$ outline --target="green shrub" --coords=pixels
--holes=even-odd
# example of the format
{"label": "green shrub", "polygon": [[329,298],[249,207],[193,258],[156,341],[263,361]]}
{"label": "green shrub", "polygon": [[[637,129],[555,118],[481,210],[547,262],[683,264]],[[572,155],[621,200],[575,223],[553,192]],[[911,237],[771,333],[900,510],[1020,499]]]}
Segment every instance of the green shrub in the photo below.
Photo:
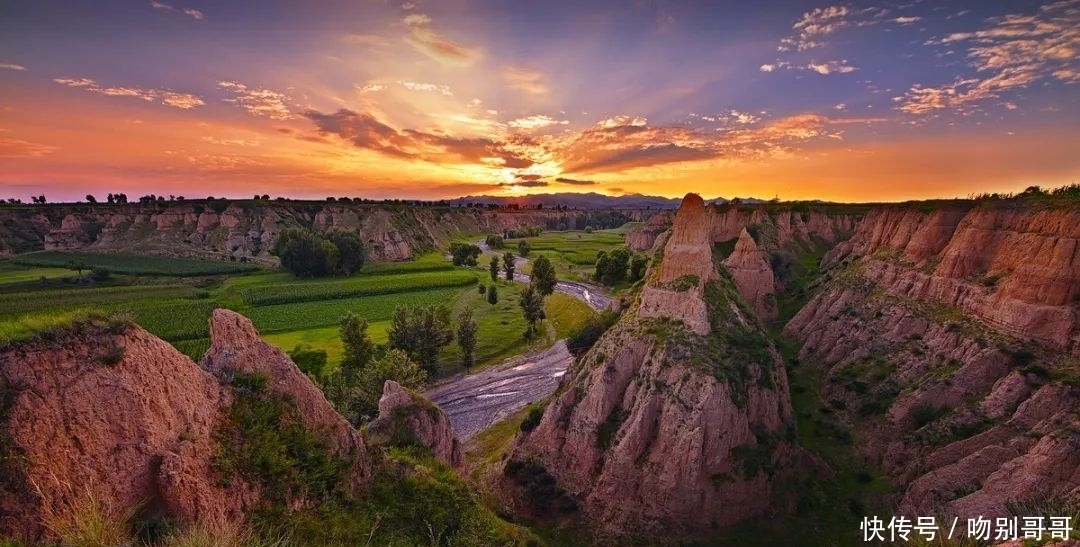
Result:
{"label": "green shrub", "polygon": [[544,412],[544,407],[537,405],[532,407],[527,415],[520,425],[520,431],[525,432],[532,431],[541,422]]}

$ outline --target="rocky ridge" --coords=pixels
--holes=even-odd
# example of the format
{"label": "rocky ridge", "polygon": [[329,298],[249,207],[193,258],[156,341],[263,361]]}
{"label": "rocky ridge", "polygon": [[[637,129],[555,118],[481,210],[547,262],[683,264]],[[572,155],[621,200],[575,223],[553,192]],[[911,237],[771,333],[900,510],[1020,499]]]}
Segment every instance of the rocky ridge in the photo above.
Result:
{"label": "rocky ridge", "polygon": [[911,205],[875,209],[860,223],[853,237],[829,252],[823,261],[825,274],[817,294],[787,325],[785,332],[803,342],[800,359],[818,363],[826,370],[822,390],[849,426],[861,432],[859,448],[899,485],[898,509],[914,515],[937,511],[961,517],[1008,514],[1006,504],[1059,498],[1080,500],[1080,406],[1080,377],[1077,322],[1080,288],[1079,211],[1036,204],[962,202],[928,210]]}
{"label": "rocky ridge", "polygon": [[144,516],[165,516],[212,527],[244,520],[247,511],[259,504],[264,494],[262,486],[237,476],[224,480],[214,458],[219,452],[220,434],[241,392],[233,383],[241,378],[265,378],[264,392],[291,402],[302,425],[325,443],[330,455],[350,465],[341,489],[355,494],[364,490],[373,473],[362,437],[331,406],[319,389],[280,350],[262,341],[248,319],[228,310],[215,310],[210,322],[213,343],[201,367],[171,346],[136,326],[99,320],[50,337],[15,344],[0,352],[0,389],[3,405],[0,414],[0,455],[4,473],[0,474],[0,534],[40,540],[50,518],[62,519],[90,497],[111,512],[139,508]]}
{"label": "rocky ridge", "polygon": [[[697,195],[688,195],[664,244],[662,260],[651,268],[639,301],[571,370],[559,396],[547,406],[537,426],[519,439],[506,473],[519,476],[518,467],[549,474],[575,505],[600,541],[628,536],[666,540],[704,535],[723,526],[764,514],[775,502],[770,486],[780,477],[793,472],[792,418],[785,373],[778,354],[762,333],[760,324],[741,300],[725,273],[719,272],[711,254],[710,212]],[[536,506],[518,506],[516,510],[528,513]]]}

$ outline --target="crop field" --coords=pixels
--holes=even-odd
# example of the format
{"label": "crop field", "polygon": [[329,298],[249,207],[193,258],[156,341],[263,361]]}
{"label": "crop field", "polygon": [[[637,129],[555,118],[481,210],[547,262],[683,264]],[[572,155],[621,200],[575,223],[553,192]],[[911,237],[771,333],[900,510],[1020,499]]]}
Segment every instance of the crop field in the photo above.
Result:
{"label": "crop field", "polygon": [[388,320],[398,305],[415,306],[438,304],[452,299],[461,289],[445,289],[423,290],[393,294],[285,304],[252,308],[245,313],[262,333],[272,333],[337,325],[342,317],[348,312],[352,312],[370,321]]}
{"label": "crop field", "polygon": [[243,289],[241,293],[244,303],[253,306],[263,306],[364,296],[380,295],[448,287],[460,287],[476,283],[478,277],[470,271],[454,271],[407,273],[398,275],[356,276],[343,280],[296,281],[289,283],[262,285]]}
{"label": "crop field", "polygon": [[13,263],[31,266],[66,268],[74,264],[84,265],[86,269],[97,268],[105,268],[114,273],[138,275],[179,277],[192,276],[231,274],[256,270],[256,265],[226,262],[138,255],[51,251],[42,251],[27,254],[11,259]]}
{"label": "crop field", "polygon": [[77,274],[75,271],[65,268],[38,267],[24,268],[9,264],[0,265],[0,285],[33,282],[43,279],[55,279],[67,277],[73,277]]}
{"label": "crop field", "polygon": [[[560,293],[547,298],[548,320],[543,323],[541,333],[528,341],[524,336],[526,326],[518,301],[522,285],[499,281],[499,302],[491,306],[477,289],[477,282],[491,285],[486,268],[455,268],[441,252],[428,253],[412,261],[366,265],[360,274],[347,278],[302,280],[278,270],[241,271],[251,266],[190,260],[83,253],[41,252],[0,261],[0,341],[18,339],[32,332],[68,323],[92,311],[104,313],[123,313],[148,331],[173,344],[178,350],[198,361],[210,346],[208,321],[213,310],[223,306],[250,317],[263,338],[287,351],[302,343],[327,351],[329,367],[337,367],[343,354],[337,326],[342,316],[351,311],[369,321],[368,333],[377,344],[386,343],[391,316],[397,306],[449,305],[455,318],[466,307],[472,308],[479,328],[475,365],[485,366],[521,352],[551,343],[572,325],[593,313],[586,305]],[[581,261],[596,249],[622,242],[621,235],[580,233],[545,234],[546,245],[554,242]],[[88,267],[106,267],[116,275],[106,282],[82,284],[73,282],[74,272],[66,266],[74,260]],[[440,367],[448,373],[460,371],[460,350],[454,342],[441,352]],[[42,276],[54,281],[40,284]]]}

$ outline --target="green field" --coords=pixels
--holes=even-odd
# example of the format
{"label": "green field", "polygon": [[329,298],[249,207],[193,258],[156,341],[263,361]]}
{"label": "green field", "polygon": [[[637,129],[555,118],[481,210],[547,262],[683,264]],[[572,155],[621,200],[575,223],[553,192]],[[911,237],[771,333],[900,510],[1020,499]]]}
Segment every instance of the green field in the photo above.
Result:
{"label": "green field", "polygon": [[210,275],[231,274],[256,270],[257,266],[251,264],[139,255],[111,254],[59,251],[42,251],[21,255],[11,260],[12,263],[30,266],[70,268],[74,264],[84,265],[86,269],[97,268],[104,268],[116,273],[138,275],[179,277]]}
{"label": "green field", "polygon": [[[531,249],[528,259],[541,255],[547,256],[555,267],[557,275],[562,279],[583,282],[594,282],[591,277],[594,272],[597,252],[610,251],[625,244],[625,229],[586,232],[578,231],[545,232],[538,236],[525,238]],[[519,239],[506,240],[506,249],[516,253]],[[531,267],[527,264],[524,269],[524,273],[530,273]]]}
{"label": "green field", "polygon": [[42,278],[49,280],[76,276],[76,272],[66,268],[44,267],[22,267],[11,264],[3,264],[0,268],[0,285],[16,283],[23,283],[40,281]]}
{"label": "green field", "polygon": [[[376,343],[385,343],[392,313],[397,306],[449,305],[455,317],[463,309],[471,306],[480,328],[476,353],[476,366],[488,365],[531,348],[549,344],[594,312],[584,304],[558,292],[547,299],[548,318],[539,336],[525,340],[526,325],[517,302],[522,286],[499,281],[500,301],[492,307],[477,290],[477,283],[492,284],[485,268],[456,268],[440,252],[429,253],[409,262],[367,264],[358,276],[301,281],[279,270],[237,271],[242,265],[150,257],[113,256],[76,253],[41,252],[0,261],[0,341],[16,339],[50,326],[66,324],[91,310],[107,314],[120,312],[198,361],[209,346],[208,319],[215,308],[226,307],[250,317],[265,339],[287,351],[302,343],[327,351],[331,368],[339,363],[343,352],[338,333],[339,318],[352,311],[369,321],[369,333]],[[65,263],[76,259],[88,266],[107,267],[117,275],[105,283],[75,284],[73,270],[30,264]],[[579,241],[575,232],[570,235],[546,235],[548,240],[570,239],[569,247],[604,245],[598,241],[621,241],[621,235],[599,233]],[[460,349],[453,343],[440,356],[440,366],[446,373],[460,371]],[[43,275],[48,279],[67,278],[62,282],[39,283]]]}
{"label": "green field", "polygon": [[245,303],[252,306],[262,306],[366,296],[382,295],[447,287],[460,287],[476,283],[476,275],[470,271],[429,271],[396,275],[356,276],[343,280],[325,280],[295,281],[288,283],[261,285],[243,289],[241,295]]}

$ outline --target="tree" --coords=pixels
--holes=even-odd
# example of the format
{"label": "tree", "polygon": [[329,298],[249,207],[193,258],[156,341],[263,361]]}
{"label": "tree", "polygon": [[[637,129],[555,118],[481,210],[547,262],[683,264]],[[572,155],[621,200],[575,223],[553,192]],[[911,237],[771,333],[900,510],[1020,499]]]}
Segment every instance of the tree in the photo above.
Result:
{"label": "tree", "polygon": [[90,204],[96,204],[97,202],[96,198],[91,194],[87,194],[86,197],[86,201]]}
{"label": "tree", "polygon": [[503,262],[503,268],[507,281],[513,281],[514,274],[515,268],[515,258],[513,254],[507,251],[503,256],[502,260]]}
{"label": "tree", "polygon": [[492,285],[487,291],[486,298],[487,302],[492,305],[496,305],[499,299],[496,285]]}
{"label": "tree", "polygon": [[298,277],[315,277],[327,275],[332,271],[328,264],[321,238],[311,231],[302,229],[289,229],[282,232],[270,253],[278,256],[283,267]]}
{"label": "tree", "polygon": [[504,247],[504,239],[501,235],[495,234],[491,234],[486,237],[485,241],[486,245],[492,249],[500,249]]}
{"label": "tree", "polygon": [[620,247],[609,252],[599,251],[597,255],[594,277],[597,281],[601,282],[607,285],[614,285],[626,278],[626,273],[632,253],[627,247]]}
{"label": "tree", "polygon": [[298,277],[318,277],[336,274],[352,275],[362,267],[364,260],[364,251],[361,241],[355,234],[340,232],[333,232],[327,238],[306,229],[292,228],[282,232],[271,251],[273,255],[278,256],[283,267]]}
{"label": "tree", "polygon": [[646,256],[639,254],[634,254],[630,263],[630,280],[635,281],[640,280],[644,275],[648,263],[648,259]]}
{"label": "tree", "polygon": [[336,247],[339,257],[338,266],[338,270],[345,275],[352,275],[360,271],[365,261],[365,254],[363,244],[360,238],[354,233],[335,231],[328,235],[329,241]]}
{"label": "tree", "polygon": [[533,261],[531,279],[531,283],[536,286],[538,291],[545,296],[552,294],[556,286],[557,282],[555,269],[548,257],[541,255]]}
{"label": "tree", "polygon": [[375,352],[375,346],[367,334],[368,321],[350,312],[341,318],[339,332],[344,349],[344,353],[341,363],[341,370],[347,384],[354,383],[359,374],[371,361]]}
{"label": "tree", "polygon": [[529,253],[531,249],[530,245],[527,240],[522,239],[518,244],[518,253],[522,258],[526,257]]}
{"label": "tree", "polygon": [[107,203],[109,204],[113,204],[116,202],[116,198],[113,193],[108,193],[107,198]]}
{"label": "tree", "polygon": [[499,267],[500,261],[498,256],[492,256],[489,265],[489,272],[491,279],[494,284],[498,279]]}
{"label": "tree", "polygon": [[530,283],[521,293],[519,304],[523,311],[524,316],[529,325],[527,335],[536,331],[536,323],[541,320],[545,319],[544,302],[544,295]]}
{"label": "tree", "polygon": [[428,373],[408,356],[404,351],[397,349],[392,349],[383,357],[374,361],[361,371],[358,382],[358,396],[351,405],[354,411],[360,416],[375,416],[378,411],[378,404],[386,380],[393,380],[405,388],[417,391],[422,390],[428,377]]}
{"label": "tree", "polygon": [[461,351],[461,362],[464,367],[470,367],[474,361],[474,352],[477,339],[478,326],[473,316],[473,312],[471,308],[467,308],[458,315],[458,325],[456,335],[457,343]]}
{"label": "tree", "polygon": [[306,344],[298,344],[293,350],[288,352],[289,356],[301,371],[319,381],[323,378],[323,373],[327,360],[327,353],[325,350],[315,349]]}
{"label": "tree", "polygon": [[452,257],[452,261],[455,266],[475,266],[478,264],[477,260],[482,251],[477,245],[455,242],[450,244],[449,249]]}
{"label": "tree", "polygon": [[439,351],[454,339],[450,323],[450,313],[447,307],[433,305],[422,307],[410,307],[400,306],[395,309],[388,332],[388,348],[401,350],[428,372],[436,372]]}
{"label": "tree", "polygon": [[487,288],[485,284],[483,283],[479,283],[478,286],[478,292],[481,296],[482,295],[486,294]]}

